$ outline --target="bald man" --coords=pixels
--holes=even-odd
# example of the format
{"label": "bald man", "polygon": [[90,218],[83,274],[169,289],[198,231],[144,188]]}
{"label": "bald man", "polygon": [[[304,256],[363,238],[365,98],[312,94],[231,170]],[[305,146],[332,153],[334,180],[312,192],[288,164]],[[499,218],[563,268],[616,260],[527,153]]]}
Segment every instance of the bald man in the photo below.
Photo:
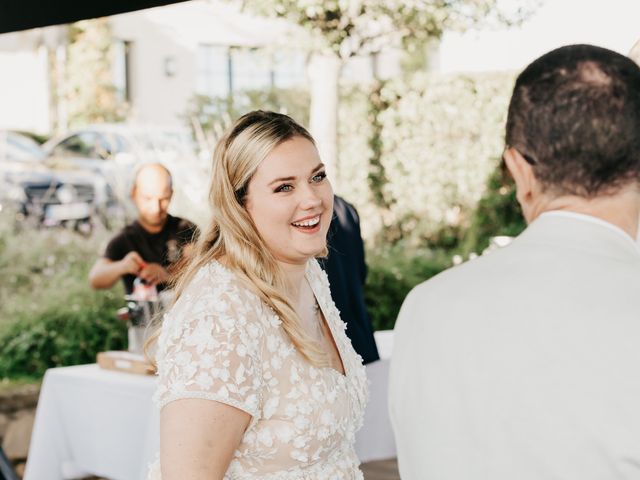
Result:
{"label": "bald man", "polygon": [[138,212],[137,220],[123,228],[109,243],[103,257],[97,260],[89,274],[90,285],[96,289],[110,288],[121,278],[127,294],[132,294],[135,277],[140,277],[147,283],[155,286],[160,290],[164,289],[169,278],[168,267],[179,260],[186,246],[193,240],[196,227],[191,222],[168,214],[168,208],[173,194],[171,174],[163,165],[155,164],[144,164],[136,173],[131,195]]}

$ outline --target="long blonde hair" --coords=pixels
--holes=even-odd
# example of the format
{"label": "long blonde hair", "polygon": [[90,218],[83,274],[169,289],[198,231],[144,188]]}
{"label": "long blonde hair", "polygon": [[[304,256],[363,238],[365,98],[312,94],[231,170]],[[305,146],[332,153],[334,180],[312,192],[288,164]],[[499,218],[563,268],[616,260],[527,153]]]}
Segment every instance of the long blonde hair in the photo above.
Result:
{"label": "long blonde hair", "polygon": [[[282,321],[282,327],[298,351],[311,363],[318,366],[329,365],[326,354],[301,326],[299,317],[287,297],[288,286],[281,269],[257,230],[245,206],[246,195],[249,183],[264,158],[276,147],[287,140],[299,136],[315,143],[308,131],[286,115],[258,110],[248,113],[241,117],[219,141],[214,152],[209,197],[213,212],[211,221],[207,229],[202,232],[189,259],[177,272],[172,283],[177,300],[199,269],[214,260],[219,260],[224,257],[224,265],[238,275],[259,297],[264,303],[272,308]],[[326,256],[326,249],[320,254]]]}

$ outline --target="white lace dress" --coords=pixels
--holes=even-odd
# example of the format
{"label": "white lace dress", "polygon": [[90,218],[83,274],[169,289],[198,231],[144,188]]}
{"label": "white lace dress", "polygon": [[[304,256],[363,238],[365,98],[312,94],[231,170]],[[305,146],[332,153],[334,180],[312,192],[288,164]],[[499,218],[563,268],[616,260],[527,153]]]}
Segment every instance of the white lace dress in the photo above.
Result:
{"label": "white lace dress", "polygon": [[[331,298],[327,277],[314,259],[307,264],[306,276],[329,326],[344,365],[345,375],[329,367],[317,368],[308,363],[296,350],[280,326],[281,322],[274,312],[238,280],[234,274],[215,261],[200,270],[172,309],[165,316],[158,344],[158,365],[160,380],[155,399],[160,408],[173,400],[187,398],[200,398],[226,403],[249,413],[252,418],[225,476],[228,480],[330,480],[363,479],[354,449],[355,433],[361,424],[368,393],[365,369],[345,333],[345,327]],[[160,479],[160,469],[157,461],[151,468],[149,479]]]}

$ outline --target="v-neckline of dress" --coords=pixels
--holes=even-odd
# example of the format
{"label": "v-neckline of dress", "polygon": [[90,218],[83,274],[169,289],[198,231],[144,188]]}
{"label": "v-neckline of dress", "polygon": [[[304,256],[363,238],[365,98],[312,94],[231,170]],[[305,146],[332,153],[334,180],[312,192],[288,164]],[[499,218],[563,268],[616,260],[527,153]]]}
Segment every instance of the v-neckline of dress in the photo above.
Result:
{"label": "v-neckline of dress", "polygon": [[348,374],[348,371],[344,355],[333,328],[325,309],[324,303],[315,288],[313,279],[311,278],[312,274],[309,263],[308,262],[305,271],[305,277],[310,287],[321,314],[322,320],[326,325],[331,337],[330,339],[335,346],[338,356],[338,358],[342,366],[344,373],[331,366],[321,367],[323,369],[328,369],[334,372],[341,377],[347,378]]}
{"label": "v-neckline of dress", "polygon": [[[340,378],[346,380],[350,375],[350,371],[345,360],[344,350],[341,346],[341,342],[339,342],[331,322],[327,314],[327,310],[323,301],[323,297],[316,291],[314,278],[310,261],[308,261],[305,270],[304,276],[308,283],[322,315],[323,320],[326,324],[330,333],[332,342],[334,343],[340,362],[341,362],[344,373],[331,366],[321,367],[314,367],[321,371],[327,369],[329,370]],[[213,262],[224,271],[234,274],[235,273],[217,259]]]}

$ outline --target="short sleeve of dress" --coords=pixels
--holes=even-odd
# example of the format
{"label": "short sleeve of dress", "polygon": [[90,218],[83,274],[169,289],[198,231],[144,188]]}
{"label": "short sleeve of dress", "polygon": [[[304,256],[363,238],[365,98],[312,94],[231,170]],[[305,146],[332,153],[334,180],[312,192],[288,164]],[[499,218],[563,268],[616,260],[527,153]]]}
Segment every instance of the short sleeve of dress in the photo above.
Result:
{"label": "short sleeve of dress", "polygon": [[257,297],[251,298],[248,291],[238,282],[233,274],[216,262],[202,268],[195,276],[171,310],[165,316],[158,341],[157,359],[159,376],[159,385],[154,400],[161,407],[172,401],[188,398],[208,399],[231,405],[248,413],[253,417],[252,425],[258,420],[261,404],[263,385],[261,352],[264,334],[260,317],[261,305]]}

